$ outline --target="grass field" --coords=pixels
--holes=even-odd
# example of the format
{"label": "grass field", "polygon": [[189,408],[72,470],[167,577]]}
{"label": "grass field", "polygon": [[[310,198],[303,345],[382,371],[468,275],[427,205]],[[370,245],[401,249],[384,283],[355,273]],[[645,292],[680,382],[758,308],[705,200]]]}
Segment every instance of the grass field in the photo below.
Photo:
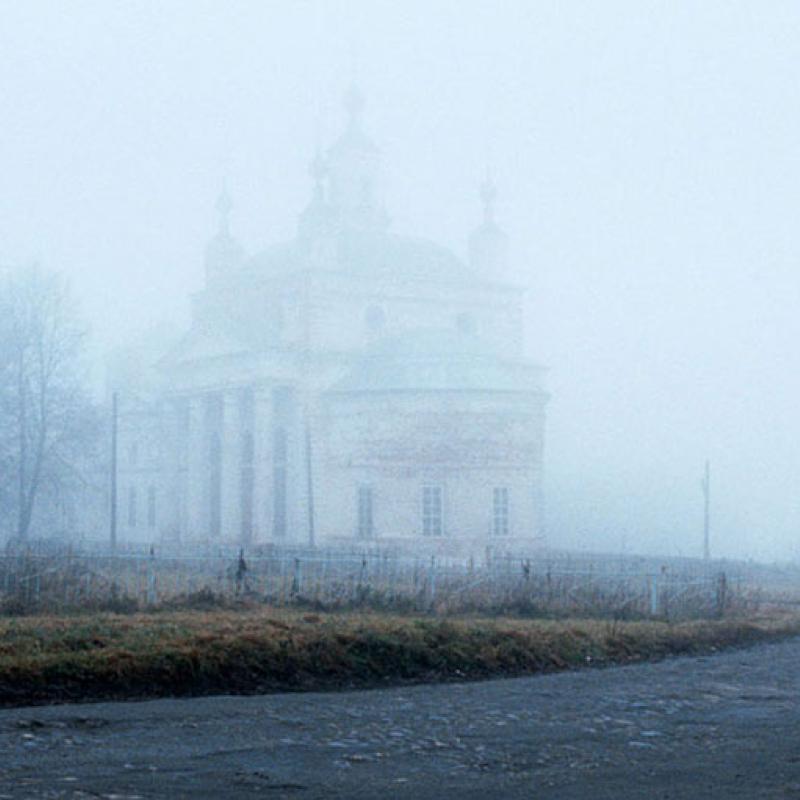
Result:
{"label": "grass field", "polygon": [[800,616],[794,615],[672,623],[653,621],[550,620],[468,617],[442,619],[384,614],[326,614],[260,607],[224,610],[184,610],[149,613],[25,617],[0,619],[0,705],[67,701],[359,687],[408,682],[475,679],[652,659],[674,654],[697,653],[800,634]]}

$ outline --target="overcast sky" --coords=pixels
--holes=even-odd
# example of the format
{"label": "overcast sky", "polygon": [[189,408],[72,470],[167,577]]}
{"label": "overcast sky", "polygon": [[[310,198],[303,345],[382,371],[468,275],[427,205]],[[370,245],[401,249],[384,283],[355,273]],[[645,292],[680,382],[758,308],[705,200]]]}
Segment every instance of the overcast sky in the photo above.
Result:
{"label": "overcast sky", "polygon": [[713,551],[725,556],[800,557],[800,276],[800,3],[792,1],[468,2],[316,2],[0,0],[0,263],[41,262],[70,274],[100,351],[164,319],[185,319],[188,293],[202,285],[202,249],[216,227],[213,204],[224,177],[236,204],[231,224],[249,252],[290,235],[310,191],[308,165],[317,140],[329,141],[341,127],[340,97],[355,73],[368,101],[366,125],[383,152],[393,230],[433,238],[463,254],[467,235],[479,218],[477,186],[489,161],[499,184],[498,219],[509,235],[515,276],[528,287],[528,352],[550,367],[546,465],[550,544],[581,548],[691,554],[701,553],[703,460],[713,461]]}

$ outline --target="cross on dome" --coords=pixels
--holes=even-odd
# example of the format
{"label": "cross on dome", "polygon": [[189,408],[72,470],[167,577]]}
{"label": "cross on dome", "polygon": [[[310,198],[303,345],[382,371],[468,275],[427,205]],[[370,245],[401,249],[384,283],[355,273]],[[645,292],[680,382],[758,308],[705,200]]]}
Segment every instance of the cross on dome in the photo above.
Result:
{"label": "cross on dome", "polygon": [[490,274],[496,277],[502,275],[507,263],[507,239],[505,234],[496,224],[494,214],[497,189],[491,173],[488,169],[486,175],[480,186],[479,195],[483,208],[483,221],[470,237],[469,244],[470,264],[476,269],[486,274]]}

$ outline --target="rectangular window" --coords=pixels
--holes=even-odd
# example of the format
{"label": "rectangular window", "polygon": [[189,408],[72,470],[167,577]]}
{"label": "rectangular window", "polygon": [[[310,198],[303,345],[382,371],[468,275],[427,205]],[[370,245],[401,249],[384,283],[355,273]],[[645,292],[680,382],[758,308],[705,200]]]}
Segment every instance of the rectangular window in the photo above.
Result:
{"label": "rectangular window", "polygon": [[423,486],[422,505],[422,523],[423,535],[428,536],[443,536],[443,528],[442,488],[437,486]]}
{"label": "rectangular window", "polygon": [[135,487],[130,487],[128,494],[128,523],[129,527],[136,527],[137,523],[137,492]]}
{"label": "rectangular window", "polygon": [[374,534],[373,519],[373,492],[372,487],[366,486],[360,486],[358,489],[358,525],[357,530],[359,538],[367,539],[372,538]]}
{"label": "rectangular window", "polygon": [[148,494],[147,517],[148,527],[152,529],[156,527],[156,489],[153,485],[148,488]]}
{"label": "rectangular window", "polygon": [[493,489],[493,504],[492,533],[496,536],[507,536],[509,533],[509,490],[505,487],[499,487]]}

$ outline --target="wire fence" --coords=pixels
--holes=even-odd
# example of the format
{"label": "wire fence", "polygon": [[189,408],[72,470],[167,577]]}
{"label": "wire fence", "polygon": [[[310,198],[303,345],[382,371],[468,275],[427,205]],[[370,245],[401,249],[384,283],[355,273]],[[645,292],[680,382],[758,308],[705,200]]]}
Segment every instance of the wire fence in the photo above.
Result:
{"label": "wire fence", "polygon": [[0,555],[0,613],[14,614],[85,609],[117,611],[249,602],[333,610],[350,608],[437,613],[512,613],[533,615],[684,619],[717,616],[758,608],[765,593],[741,572],[692,561],[659,565],[641,559],[553,557],[545,558],[487,552],[481,559],[410,555],[380,550],[284,548],[249,553],[229,549],[189,554],[145,552],[46,552],[31,550]]}

